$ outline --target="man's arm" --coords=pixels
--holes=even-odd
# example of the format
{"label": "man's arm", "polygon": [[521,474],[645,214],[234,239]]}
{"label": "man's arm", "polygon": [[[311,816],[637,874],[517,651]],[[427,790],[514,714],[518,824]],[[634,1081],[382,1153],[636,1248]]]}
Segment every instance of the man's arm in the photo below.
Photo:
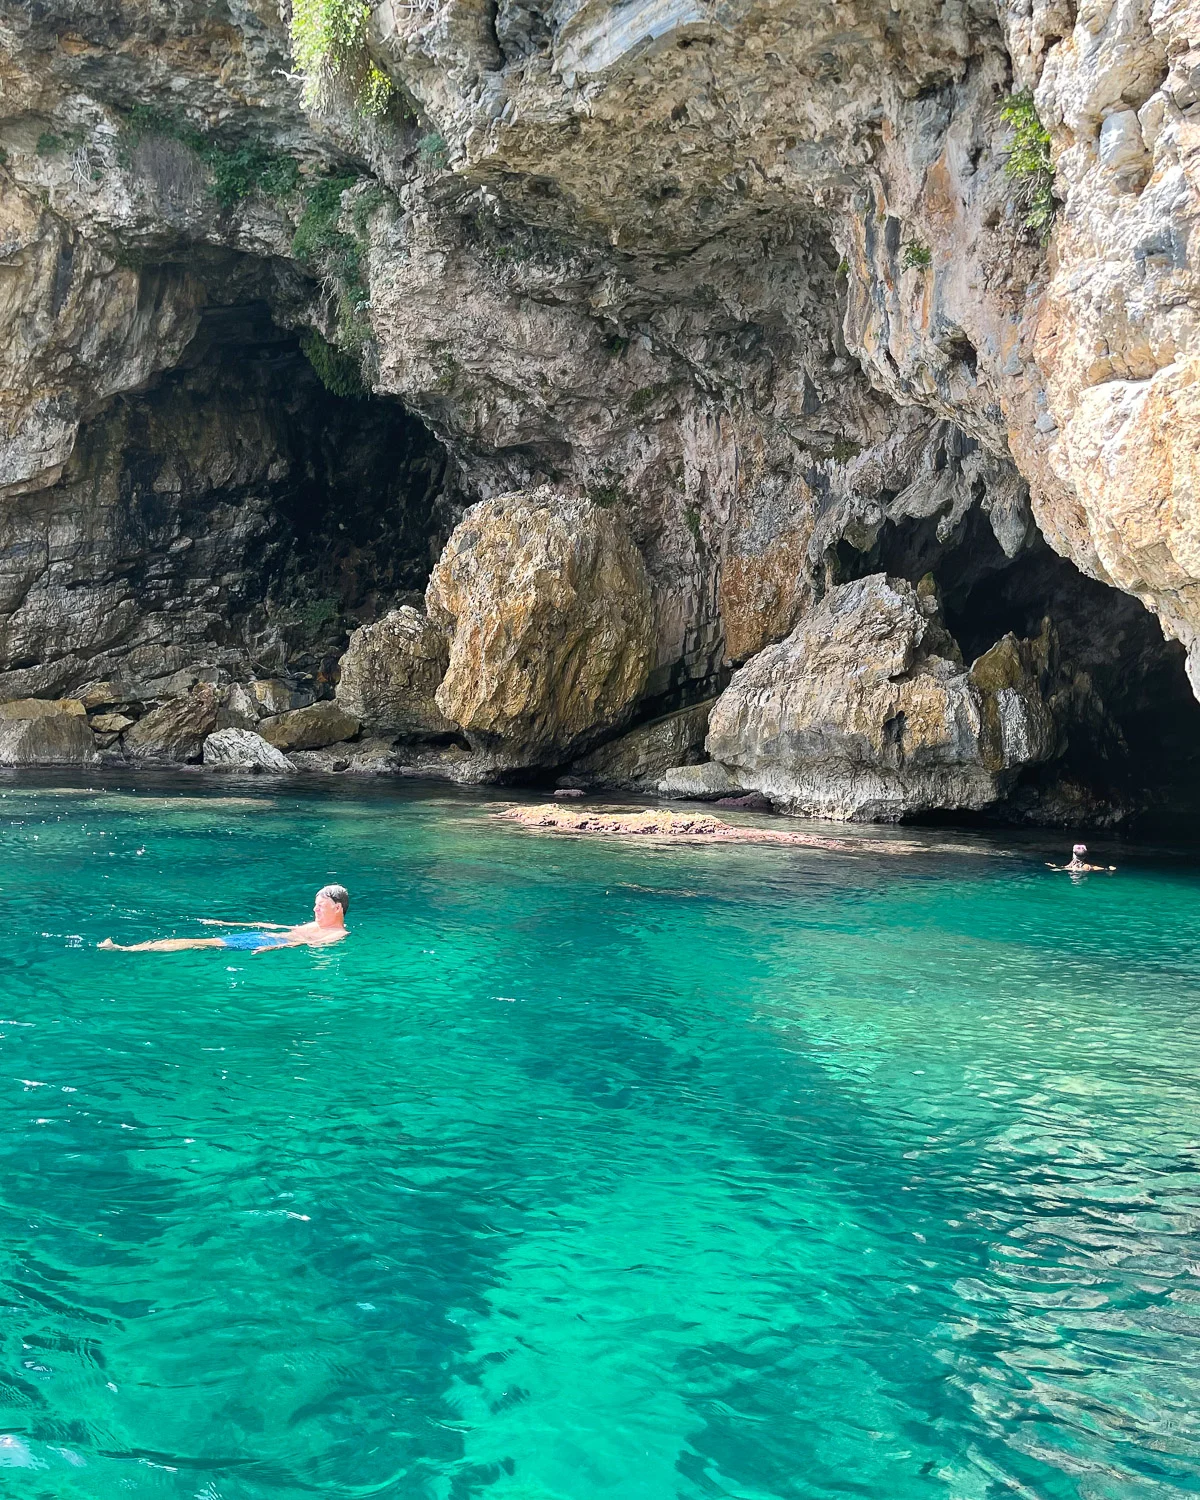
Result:
{"label": "man's arm", "polygon": [[244,930],[289,930],[291,924],[257,921],[250,921],[234,922],[215,919],[198,919],[200,925],[214,925],[238,928]]}

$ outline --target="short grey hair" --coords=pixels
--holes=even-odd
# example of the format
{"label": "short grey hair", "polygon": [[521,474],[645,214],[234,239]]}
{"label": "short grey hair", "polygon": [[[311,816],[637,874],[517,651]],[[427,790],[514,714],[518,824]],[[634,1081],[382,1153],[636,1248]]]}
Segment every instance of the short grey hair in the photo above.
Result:
{"label": "short grey hair", "polygon": [[350,899],[349,894],[345,887],[339,884],[328,884],[320,889],[317,894],[318,898],[325,897],[341,906],[343,915],[347,913]]}

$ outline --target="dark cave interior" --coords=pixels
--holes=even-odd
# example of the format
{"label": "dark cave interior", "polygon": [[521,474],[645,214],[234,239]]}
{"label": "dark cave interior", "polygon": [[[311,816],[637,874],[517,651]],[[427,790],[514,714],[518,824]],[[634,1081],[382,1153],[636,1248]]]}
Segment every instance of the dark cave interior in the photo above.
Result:
{"label": "dark cave interior", "polygon": [[429,570],[455,520],[445,451],[418,419],[389,397],[344,397],[326,389],[294,333],[277,326],[264,299],[207,306],[180,363],[139,390],[119,396],[84,428],[63,480],[28,504],[25,527],[48,537],[65,524],[78,534],[68,588],[80,609],[96,616],[91,645],[117,660],[149,639],[147,618],[165,621],[157,637],[194,657],[208,643],[224,661],[264,674],[277,669],[326,676],[355,627],[423,593]]}
{"label": "dark cave interior", "polygon": [[1004,554],[983,511],[975,506],[948,540],[938,539],[938,518],[883,524],[869,551],[858,551],[845,541],[838,544],[835,567],[840,582],[882,571],[915,582],[931,572],[941,595],[944,619],[968,664],[1006,633],[1035,638],[1049,618],[1056,645],[1051,701],[1062,732],[1063,750],[1054,762],[1027,770],[1011,799],[1013,812],[1025,809],[1032,818],[1104,820],[1120,811],[1129,823],[1148,830],[1168,819],[1177,833],[1181,825],[1200,835],[1200,709],[1185,676],[1183,646],[1164,638],[1157,619],[1136,599],[1083,574],[1037,535],[1011,560]]}

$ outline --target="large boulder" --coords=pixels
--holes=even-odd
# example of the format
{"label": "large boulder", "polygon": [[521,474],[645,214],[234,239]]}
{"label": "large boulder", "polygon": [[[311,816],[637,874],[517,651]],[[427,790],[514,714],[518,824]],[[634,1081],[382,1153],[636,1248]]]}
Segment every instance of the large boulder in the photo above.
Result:
{"label": "large boulder", "polygon": [[89,764],[97,759],[96,741],[88,725],[83,704],[75,699],[56,700],[22,699],[0,704],[0,764],[9,765],[70,764]]}
{"label": "large boulder", "polygon": [[217,727],[218,705],[215,691],[209,684],[198,684],[184,697],[168,700],[146,714],[124,733],[122,742],[126,753],[132,760],[177,763],[200,761],[205,740]]}
{"label": "large boulder", "polygon": [[446,636],[422,613],[408,605],[354,631],[340,665],[340,679],[336,692],[338,705],[374,732],[414,738],[453,734],[455,727],[438,708],[435,695],[448,667],[449,653]]}
{"label": "large boulder", "polygon": [[704,758],[704,742],[713,699],[658,718],[635,728],[619,738],[595,749],[572,764],[567,775],[560,779],[559,786],[630,791],[654,790],[669,768],[688,766]]}
{"label": "large boulder", "polygon": [[876,575],[832,589],[784,641],[761,652],[737,672],[712,712],[706,749],[744,788],[761,791],[778,807],[825,817],[889,821],[931,809],[979,809],[1002,797],[1021,767],[1046,758],[1056,749],[1056,727],[1039,690],[1047,645],[1006,637],[968,669],[941,622],[935,595],[903,581]]}
{"label": "large boulder", "polygon": [[213,768],[287,774],[295,769],[291,761],[256,732],[236,727],[229,727],[212,732],[205,740],[203,746],[203,763]]}
{"label": "large boulder", "polygon": [[256,730],[266,741],[282,752],[319,749],[348,740],[359,732],[360,725],[357,719],[346,712],[336,703],[324,701],[304,708],[294,709],[260,721]]}
{"label": "large boulder", "polygon": [[510,765],[559,764],[626,721],[646,683],[651,662],[654,627],[649,583],[643,559],[612,511],[545,486],[482,502],[470,508],[448,541],[426,590],[429,617],[450,636],[449,668],[435,696],[439,710],[465,731],[473,747],[499,751]]}

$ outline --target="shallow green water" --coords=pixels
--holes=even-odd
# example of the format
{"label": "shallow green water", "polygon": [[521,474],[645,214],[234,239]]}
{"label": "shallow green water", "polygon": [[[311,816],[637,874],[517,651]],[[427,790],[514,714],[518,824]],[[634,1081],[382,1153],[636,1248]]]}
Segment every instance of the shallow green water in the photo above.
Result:
{"label": "shallow green water", "polygon": [[[1200,1492],[1200,949],[1200,880],[1190,867],[1143,864],[1074,884],[1003,841],[911,858],[727,847],[668,851],[547,837],[488,820],[483,798],[216,790],[198,779],[173,792],[0,787],[0,886],[11,930],[0,1015],[0,1494],[39,1497],[481,1497],[504,1500],[832,1497],[1155,1497]],[[302,917],[316,885],[336,876],[352,888],[351,939],[328,952],[131,955],[96,952],[95,943],[193,931],[189,917]]]}

